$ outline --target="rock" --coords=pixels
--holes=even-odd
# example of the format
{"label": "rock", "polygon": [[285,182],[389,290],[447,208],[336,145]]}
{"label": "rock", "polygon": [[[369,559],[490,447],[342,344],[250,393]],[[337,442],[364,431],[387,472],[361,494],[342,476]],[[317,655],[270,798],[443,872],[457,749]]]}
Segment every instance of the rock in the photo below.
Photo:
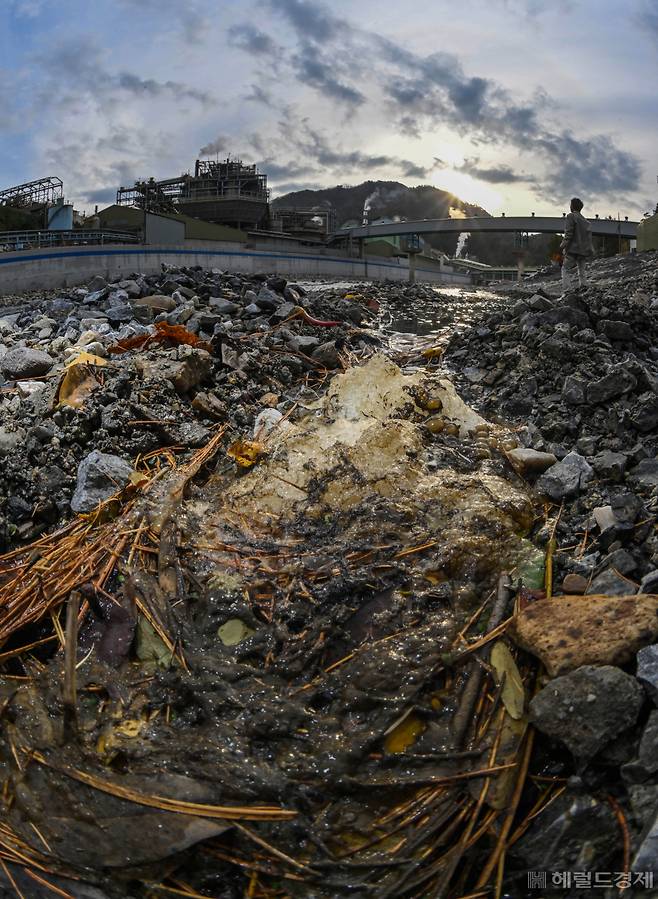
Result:
{"label": "rock", "polygon": [[587,384],[587,401],[592,404],[604,403],[622,396],[637,386],[637,380],[631,372],[624,366],[613,366],[609,372],[599,380]]}
{"label": "rock", "polygon": [[284,302],[273,312],[272,319],[273,323],[282,322],[288,319],[294,313],[297,304],[293,302]]}
{"label": "rock", "polygon": [[[548,871],[547,883],[551,884],[551,875],[563,872],[581,871],[585,869],[612,870],[618,854],[618,825],[607,801],[568,788],[531,821],[530,825],[517,842],[509,849],[510,857],[523,869],[523,880],[527,883],[527,872]],[[558,888],[553,891],[542,890],[531,890],[523,894],[529,896],[535,891],[538,899],[567,896],[568,891]],[[591,894],[593,899],[600,899],[595,894],[600,891],[594,889],[579,894],[583,896]]]}
{"label": "rock", "polygon": [[96,275],[91,278],[87,284],[87,287],[90,293],[93,293],[99,291],[103,291],[108,285],[107,281],[101,275]]}
{"label": "rock", "polygon": [[587,595],[601,595],[615,597],[621,595],[631,595],[638,592],[638,585],[624,577],[612,568],[609,568],[594,577],[586,591]]}
{"label": "rock", "polygon": [[0,365],[6,377],[12,379],[28,379],[42,376],[48,373],[54,364],[54,360],[45,352],[27,347],[15,347],[7,352],[2,358]]}
{"label": "rock", "polygon": [[650,489],[658,486],[658,459],[653,458],[643,460],[631,470],[630,475],[637,483],[643,487]]}
{"label": "rock", "polygon": [[141,289],[139,284],[133,279],[129,279],[119,282],[119,287],[123,290],[132,298],[139,298],[141,293]]}
{"label": "rock", "polygon": [[583,575],[572,572],[565,576],[562,582],[562,589],[565,594],[572,595],[583,595],[586,591],[589,584],[589,579],[583,576]]}
{"label": "rock", "polygon": [[120,457],[95,450],[82,460],[78,468],[76,488],[71,501],[71,507],[74,512],[85,513],[93,511],[99,503],[105,501],[127,485],[133,471],[132,466]]}
{"label": "rock", "polygon": [[513,620],[510,633],[516,643],[542,661],[550,675],[554,677],[585,665],[620,665],[630,661],[640,648],[652,642],[658,635],[658,595],[639,594],[635,595],[615,595],[559,596],[530,603]]}
{"label": "rock", "polygon": [[658,569],[655,569],[644,576],[640,583],[640,593],[658,593]]}
{"label": "rock", "polygon": [[597,526],[601,532],[614,527],[619,522],[613,512],[612,507],[609,505],[607,506],[593,508],[592,514]]}
{"label": "rock", "polygon": [[569,497],[577,495],[585,484],[589,482],[594,476],[594,471],[585,458],[574,452],[570,452],[559,462],[549,468],[537,481],[536,488],[538,492],[557,502]]}
{"label": "rock", "polygon": [[632,327],[627,323],[623,321],[611,320],[601,320],[598,324],[598,331],[604,334],[612,340],[633,342],[636,336]]}
{"label": "rock", "polygon": [[282,422],[283,416],[281,412],[273,408],[268,408],[261,411],[256,417],[253,429],[253,435],[255,439],[263,439],[268,435]]}
{"label": "rock", "polygon": [[623,765],[621,772],[625,780],[636,783],[644,782],[652,775],[658,772],[658,710],[654,709],[650,714],[641,737],[636,758]]}
{"label": "rock", "polygon": [[233,315],[239,311],[240,307],[239,305],[231,301],[221,297],[210,297],[208,304],[215,312],[221,315]]}
{"label": "rock", "polygon": [[586,401],[586,384],[583,379],[570,375],[565,378],[562,390],[562,395],[565,401],[572,405],[584,404]]}
{"label": "rock", "polygon": [[538,475],[542,473],[552,466],[556,464],[558,460],[554,454],[538,451],[531,448],[515,448],[506,453],[508,459],[513,467],[520,475],[525,477],[534,475]]}
{"label": "rock", "polygon": [[637,678],[642,684],[646,692],[652,700],[658,707],[658,643],[643,647],[637,654]]}
{"label": "rock", "polygon": [[594,469],[599,476],[615,482],[619,482],[623,480],[624,473],[626,468],[627,458],[623,453],[617,453],[609,451],[603,451],[595,456],[592,463]]}
{"label": "rock", "polygon": [[618,668],[608,665],[600,667],[586,665],[553,680],[532,699],[529,705],[530,720],[542,732],[562,742],[577,759],[589,760],[618,735],[635,724],[643,702],[643,691],[635,679]]}
{"label": "rock", "polygon": [[319,338],[312,336],[299,335],[294,337],[288,341],[288,347],[295,352],[308,355],[321,344]]}
{"label": "rock", "polygon": [[630,414],[630,423],[634,428],[642,433],[649,433],[653,431],[658,424],[658,397],[651,395],[647,395],[640,398],[640,401]]}
{"label": "rock", "polygon": [[176,303],[171,296],[158,294],[143,297],[134,300],[133,305],[136,307],[143,306],[148,307],[156,311],[169,312],[176,308]]}
{"label": "rock", "polygon": [[114,326],[131,321],[134,317],[133,308],[128,304],[121,305],[112,307],[106,310],[105,314],[110,323]]}
{"label": "rock", "polygon": [[23,428],[17,427],[12,430],[4,425],[0,425],[0,455],[5,455],[17,449],[24,441],[26,436],[26,432]]}
{"label": "rock", "polygon": [[[645,877],[658,871],[658,810],[655,810],[653,822],[642,835],[642,841],[631,863],[631,870],[635,872],[645,872]],[[648,884],[645,880],[646,886],[650,886],[654,884]],[[652,894],[647,892],[646,895],[649,896]]]}
{"label": "rock", "polygon": [[335,341],[328,341],[316,347],[311,354],[312,358],[320,363],[327,369],[335,369],[340,367],[340,360],[339,353],[337,349]]}
{"label": "rock", "polygon": [[201,349],[193,349],[189,347],[181,347],[178,358],[141,359],[136,361],[136,366],[145,379],[170,381],[179,395],[186,394],[209,376],[212,365],[212,358],[209,353]]}
{"label": "rock", "polygon": [[283,297],[263,284],[257,296],[256,305],[262,310],[268,310],[273,311],[284,302]]}

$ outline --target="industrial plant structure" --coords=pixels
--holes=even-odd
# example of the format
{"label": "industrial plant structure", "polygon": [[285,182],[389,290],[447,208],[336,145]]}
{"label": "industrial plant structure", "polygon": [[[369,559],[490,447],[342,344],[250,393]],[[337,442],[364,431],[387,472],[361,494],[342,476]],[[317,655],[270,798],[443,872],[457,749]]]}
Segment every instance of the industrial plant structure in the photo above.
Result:
{"label": "industrial plant structure", "polygon": [[222,161],[196,160],[194,174],[187,173],[171,179],[138,181],[130,188],[120,187],[117,193],[117,204],[136,207],[148,212],[161,213],[180,213],[209,222],[227,225],[244,230],[267,227],[268,222],[270,193],[267,186],[267,175],[260,172],[256,165],[245,165],[241,160],[228,158]]}

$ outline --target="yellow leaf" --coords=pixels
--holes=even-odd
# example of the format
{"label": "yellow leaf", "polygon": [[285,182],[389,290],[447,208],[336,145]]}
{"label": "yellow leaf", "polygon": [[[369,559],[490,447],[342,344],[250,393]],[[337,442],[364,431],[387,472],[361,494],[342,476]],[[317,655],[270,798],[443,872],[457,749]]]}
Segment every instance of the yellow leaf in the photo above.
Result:
{"label": "yellow leaf", "polygon": [[385,751],[392,754],[405,752],[411,746],[415,743],[418,738],[426,729],[426,724],[419,717],[412,713],[405,718],[390,731],[386,737],[384,745]]}
{"label": "yellow leaf", "polygon": [[501,698],[507,712],[514,720],[519,720],[523,717],[525,706],[525,692],[519,670],[505,642],[499,639],[493,646],[490,659],[495,670],[499,682],[504,678]]}
{"label": "yellow leaf", "polygon": [[421,355],[426,359],[431,360],[439,358],[443,355],[444,351],[443,347],[432,347],[422,351]]}
{"label": "yellow leaf", "polygon": [[[505,712],[501,726],[501,736],[495,761],[496,765],[514,764],[519,761],[519,753],[528,724],[527,718],[523,716],[520,720],[515,720]],[[503,770],[496,777],[491,779],[486,798],[488,805],[494,809],[501,810],[508,806],[515,788],[519,772],[517,764],[513,767]]]}
{"label": "yellow leaf", "polygon": [[81,408],[94,388],[98,386],[98,381],[94,373],[94,367],[106,366],[107,362],[102,358],[86,352],[82,352],[76,357],[68,362],[64,375],[59,385],[57,400],[59,405],[65,405],[75,408]]}
{"label": "yellow leaf", "polygon": [[249,468],[255,465],[260,458],[266,453],[266,449],[264,445],[256,441],[244,440],[237,440],[227,449],[227,455],[235,460],[236,464],[242,468]]}

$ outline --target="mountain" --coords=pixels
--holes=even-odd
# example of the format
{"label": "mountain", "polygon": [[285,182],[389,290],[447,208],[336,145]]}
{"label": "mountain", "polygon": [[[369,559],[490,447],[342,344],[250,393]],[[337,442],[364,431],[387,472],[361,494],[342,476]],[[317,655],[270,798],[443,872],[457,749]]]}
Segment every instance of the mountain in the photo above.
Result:
{"label": "mountain", "polygon": [[[416,220],[450,217],[450,209],[466,216],[491,216],[488,212],[478,205],[466,203],[451,193],[429,185],[409,187],[394,181],[368,181],[355,186],[338,186],[324,189],[295,191],[274,199],[272,205],[308,208],[332,206],[336,210],[338,227],[361,224],[366,208],[370,222],[380,218]],[[466,241],[462,251],[472,259],[494,265],[516,265],[514,234],[508,233],[473,233]],[[547,263],[559,244],[559,240],[551,235],[530,235],[526,261],[526,265],[542,265]],[[431,246],[452,256],[456,251],[458,234],[424,235]]]}
{"label": "mountain", "polygon": [[[450,208],[468,216],[472,215],[489,216],[488,212],[477,205],[466,203],[451,193],[429,185],[410,187],[394,181],[373,181],[369,180],[354,186],[338,186],[324,189],[295,191],[276,198],[272,204],[275,208],[289,206],[308,208],[332,206],[336,210],[338,227],[361,223],[366,208],[371,221],[384,217],[412,220],[450,217]],[[450,254],[454,253],[458,237],[454,235],[432,235],[427,238],[432,246]]]}

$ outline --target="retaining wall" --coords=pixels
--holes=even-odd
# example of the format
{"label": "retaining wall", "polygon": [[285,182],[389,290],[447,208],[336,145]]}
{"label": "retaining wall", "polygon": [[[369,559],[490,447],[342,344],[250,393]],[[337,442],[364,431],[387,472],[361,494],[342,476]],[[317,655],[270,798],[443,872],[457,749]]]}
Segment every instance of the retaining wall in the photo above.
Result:
{"label": "retaining wall", "polygon": [[[296,279],[309,278],[369,279],[376,280],[388,279],[406,281],[408,277],[407,260],[383,259],[379,257],[359,259],[317,253],[289,252],[245,249],[243,244],[207,242],[188,243],[184,246],[148,246],[68,247],[0,253],[0,295],[16,294],[24,291],[74,286],[83,283],[95,274],[101,274],[109,280],[116,280],[135,272],[150,274],[160,272],[162,264],[196,266],[246,273],[263,272],[282,274]],[[416,281],[469,284],[470,277],[462,273],[445,271],[425,260],[417,259]]]}

